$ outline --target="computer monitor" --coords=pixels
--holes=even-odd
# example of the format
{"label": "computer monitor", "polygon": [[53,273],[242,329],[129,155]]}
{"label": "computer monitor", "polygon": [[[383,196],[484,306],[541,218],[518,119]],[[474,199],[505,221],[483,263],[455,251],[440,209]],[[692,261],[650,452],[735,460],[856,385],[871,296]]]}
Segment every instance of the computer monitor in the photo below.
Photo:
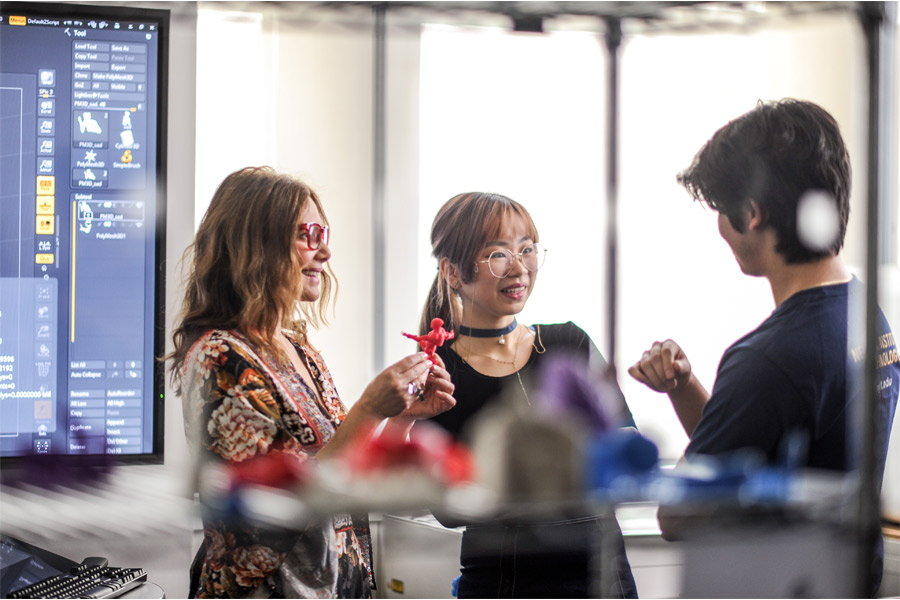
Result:
{"label": "computer monitor", "polygon": [[26,455],[103,455],[127,462],[162,462],[164,370],[157,360],[164,350],[164,288],[168,11],[105,5],[4,2],[0,4],[0,460],[6,465]]}

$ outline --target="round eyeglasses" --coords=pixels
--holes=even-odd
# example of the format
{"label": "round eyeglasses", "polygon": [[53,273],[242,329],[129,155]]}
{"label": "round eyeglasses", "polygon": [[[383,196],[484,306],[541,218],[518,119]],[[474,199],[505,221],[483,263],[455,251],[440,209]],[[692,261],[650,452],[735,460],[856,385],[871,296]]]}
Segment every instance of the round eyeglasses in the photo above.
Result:
{"label": "round eyeglasses", "polygon": [[497,278],[506,278],[512,270],[515,260],[519,259],[527,270],[531,272],[535,272],[543,265],[547,250],[537,243],[525,247],[520,253],[513,253],[506,249],[492,251],[488,259],[475,262],[480,263],[487,263],[490,271],[493,276]]}
{"label": "round eyeglasses", "polygon": [[330,231],[329,226],[316,223],[300,223],[298,230],[298,239],[306,242],[308,250],[315,250],[319,248],[322,243],[328,244],[330,236]]}

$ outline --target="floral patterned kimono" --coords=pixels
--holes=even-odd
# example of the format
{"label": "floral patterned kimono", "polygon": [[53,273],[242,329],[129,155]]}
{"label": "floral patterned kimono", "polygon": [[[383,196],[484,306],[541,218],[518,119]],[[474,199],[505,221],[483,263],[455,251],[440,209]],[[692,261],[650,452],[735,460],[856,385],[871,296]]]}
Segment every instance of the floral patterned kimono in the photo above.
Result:
{"label": "floral patterned kimono", "polygon": [[[236,464],[262,454],[288,453],[304,460],[314,460],[315,455],[332,437],[346,413],[321,354],[285,332],[313,374],[321,403],[299,374],[291,366],[281,366],[269,356],[258,351],[247,338],[235,331],[209,331],[190,348],[183,369],[183,404],[186,433],[193,452],[202,463],[226,461]],[[237,520],[219,521],[204,516],[204,539],[191,567],[191,597],[271,597],[330,598],[371,597],[374,581],[371,569],[371,543],[367,518],[338,513],[332,521],[299,524],[302,530],[290,531]]]}

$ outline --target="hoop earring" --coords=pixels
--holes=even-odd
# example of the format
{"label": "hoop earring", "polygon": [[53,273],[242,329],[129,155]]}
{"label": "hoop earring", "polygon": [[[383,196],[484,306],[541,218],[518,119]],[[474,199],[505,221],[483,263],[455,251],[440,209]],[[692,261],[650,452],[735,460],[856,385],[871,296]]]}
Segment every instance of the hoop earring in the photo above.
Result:
{"label": "hoop earring", "polygon": [[474,273],[478,273],[479,271],[479,266],[476,264],[474,267]]}

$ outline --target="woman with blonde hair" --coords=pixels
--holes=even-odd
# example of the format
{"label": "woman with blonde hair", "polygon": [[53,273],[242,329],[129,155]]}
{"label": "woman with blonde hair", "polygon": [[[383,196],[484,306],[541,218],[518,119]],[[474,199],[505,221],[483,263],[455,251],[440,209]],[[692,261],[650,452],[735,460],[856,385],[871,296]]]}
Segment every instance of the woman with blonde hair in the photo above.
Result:
{"label": "woman with blonde hair", "polygon": [[[217,189],[188,252],[190,270],[182,312],[174,332],[171,375],[183,403],[186,430],[192,449],[204,463],[239,465],[257,456],[278,456],[307,463],[334,458],[355,441],[370,435],[387,418],[398,431],[408,432],[417,419],[431,417],[454,405],[453,386],[440,360],[433,364],[422,352],[401,359],[376,376],[349,411],[341,401],[323,357],[308,340],[307,325],[322,325],[337,283],[329,265],[331,229],[318,195],[305,183],[266,167],[241,169],[227,176]],[[191,597],[370,597],[374,587],[370,535],[365,515],[336,514],[329,522],[298,524],[298,530],[262,528],[255,524],[204,517],[204,540],[191,568]]]}

